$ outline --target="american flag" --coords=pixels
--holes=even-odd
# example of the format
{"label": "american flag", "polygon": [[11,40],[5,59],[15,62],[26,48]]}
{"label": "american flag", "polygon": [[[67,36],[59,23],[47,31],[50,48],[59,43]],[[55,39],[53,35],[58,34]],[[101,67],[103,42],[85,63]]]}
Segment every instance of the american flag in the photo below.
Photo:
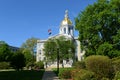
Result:
{"label": "american flag", "polygon": [[48,35],[51,35],[52,34],[52,30],[50,29],[48,29]]}

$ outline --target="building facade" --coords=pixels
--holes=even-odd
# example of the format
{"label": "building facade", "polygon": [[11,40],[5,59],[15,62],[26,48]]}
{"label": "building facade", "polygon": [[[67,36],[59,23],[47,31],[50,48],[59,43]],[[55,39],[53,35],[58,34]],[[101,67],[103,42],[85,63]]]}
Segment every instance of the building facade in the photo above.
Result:
{"label": "building facade", "polygon": [[[45,57],[43,49],[44,49],[44,44],[48,39],[52,38],[57,38],[61,36],[65,36],[63,37],[70,39],[74,41],[75,45],[76,49],[75,47],[76,51],[75,49],[75,54],[74,54],[77,60],[80,61],[82,60],[84,53],[84,51],[82,51],[80,45],[80,40],[79,42],[78,37],[74,37],[74,26],[71,20],[69,19],[68,10],[66,10],[65,13],[64,19],[61,21],[59,29],[59,34],[52,36],[51,36],[47,39],[45,40],[38,40],[37,43],[37,50],[36,59],[37,63],[39,61],[44,61]],[[71,67],[73,62],[71,59],[69,62],[63,61],[65,67]],[[56,67],[56,64],[58,63],[55,62],[50,64],[49,63],[48,67]]]}

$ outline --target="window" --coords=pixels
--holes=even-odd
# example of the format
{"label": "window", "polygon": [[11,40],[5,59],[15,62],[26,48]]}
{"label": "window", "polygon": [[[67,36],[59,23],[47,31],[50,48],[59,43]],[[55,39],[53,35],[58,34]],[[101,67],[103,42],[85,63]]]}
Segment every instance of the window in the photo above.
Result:
{"label": "window", "polygon": [[39,54],[41,54],[41,50],[39,50]]}
{"label": "window", "polygon": [[66,28],[64,28],[64,35],[66,32]]}
{"label": "window", "polygon": [[70,28],[68,28],[68,34],[70,34]]}
{"label": "window", "polygon": [[39,60],[41,60],[41,57],[39,57]]}

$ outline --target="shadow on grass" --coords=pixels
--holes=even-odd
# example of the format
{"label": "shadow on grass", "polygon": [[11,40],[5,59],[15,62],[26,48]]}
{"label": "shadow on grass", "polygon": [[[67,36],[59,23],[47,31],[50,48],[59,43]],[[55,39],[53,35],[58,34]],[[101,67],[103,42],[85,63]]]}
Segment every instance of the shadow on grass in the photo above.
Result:
{"label": "shadow on grass", "polygon": [[44,70],[34,71],[36,70],[25,70],[21,71],[1,71],[0,74],[0,80],[42,80],[42,75],[43,77]]}

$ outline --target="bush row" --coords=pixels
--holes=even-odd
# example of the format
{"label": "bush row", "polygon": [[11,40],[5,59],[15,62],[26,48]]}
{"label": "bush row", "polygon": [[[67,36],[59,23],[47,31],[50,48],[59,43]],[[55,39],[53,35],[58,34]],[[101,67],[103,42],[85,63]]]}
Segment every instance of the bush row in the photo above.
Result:
{"label": "bush row", "polygon": [[74,67],[76,71],[76,72],[72,74],[74,74],[73,77],[74,80],[116,80],[120,79],[120,58],[109,59],[107,56],[95,55],[87,57],[84,61],[78,62],[74,65]]}
{"label": "bush row", "polygon": [[[39,70],[40,69],[44,69],[44,63],[41,61],[40,61],[36,63],[32,63],[30,62],[27,66],[28,70],[29,68]],[[12,68],[10,64],[10,62],[0,62],[0,69],[8,69]]]}
{"label": "bush row", "polygon": [[0,69],[9,69],[10,67],[10,63],[8,62],[0,62]]}
{"label": "bush row", "polygon": [[65,69],[61,71],[60,69],[59,77],[64,79],[68,79],[72,78],[74,80],[116,80],[120,79],[120,58],[109,59],[107,56],[94,55],[92,56],[87,57],[84,61],[77,62],[74,64],[74,68],[72,69],[66,69],[65,71]]}
{"label": "bush row", "polygon": [[71,73],[72,75],[71,71],[72,73],[72,68],[60,68],[58,76],[60,77],[58,78],[67,79],[73,78],[72,77]]}
{"label": "bush row", "polygon": [[33,69],[35,70],[44,69],[44,65],[43,61],[38,61],[40,62],[32,63],[34,62],[29,62],[26,67],[26,68],[30,70]]}

